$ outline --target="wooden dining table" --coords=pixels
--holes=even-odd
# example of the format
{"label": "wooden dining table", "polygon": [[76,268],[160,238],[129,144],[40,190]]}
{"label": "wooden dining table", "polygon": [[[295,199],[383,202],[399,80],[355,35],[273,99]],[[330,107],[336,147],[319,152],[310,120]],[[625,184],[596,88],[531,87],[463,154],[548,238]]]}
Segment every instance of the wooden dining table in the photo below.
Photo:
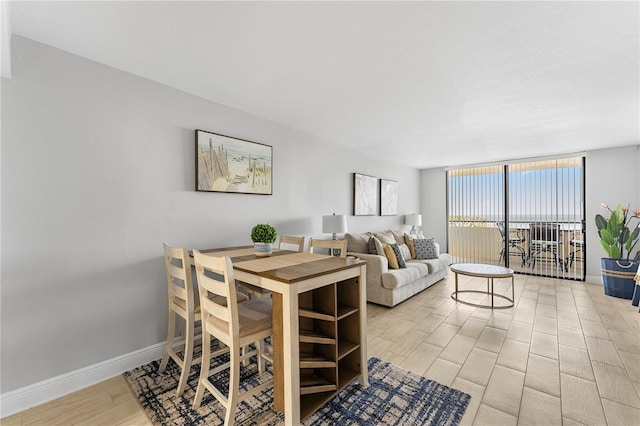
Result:
{"label": "wooden dining table", "polygon": [[[344,258],[312,253],[303,253],[277,249],[269,257],[256,257],[252,246],[199,250],[204,254],[218,257],[227,256],[231,259],[236,280],[254,285],[272,292],[273,316],[273,337],[274,407],[285,414],[285,425],[298,425],[352,380],[356,376],[361,386],[368,386],[366,339],[366,262],[355,258]],[[317,395],[301,395],[301,377],[300,328],[302,311],[309,312],[298,300],[307,300],[303,293],[315,293],[323,297],[327,294],[349,294],[351,298],[348,304],[353,306],[342,314],[336,313],[336,330],[340,321],[353,323],[344,327],[349,340],[347,349],[337,349],[336,371],[337,381],[335,392],[327,392]],[[321,289],[332,285],[337,290],[327,293]],[[319,317],[324,314],[311,314]]]}

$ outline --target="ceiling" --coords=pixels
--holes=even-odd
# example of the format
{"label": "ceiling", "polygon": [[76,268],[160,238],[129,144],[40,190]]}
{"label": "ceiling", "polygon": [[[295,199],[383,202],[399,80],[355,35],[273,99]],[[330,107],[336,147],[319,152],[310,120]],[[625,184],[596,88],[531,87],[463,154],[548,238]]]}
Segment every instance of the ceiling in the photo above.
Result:
{"label": "ceiling", "polygon": [[640,143],[640,32],[640,2],[219,2],[47,2],[11,2],[8,7],[12,32],[207,99],[236,108],[332,142],[347,145],[383,158],[418,168],[439,167],[572,152]]}

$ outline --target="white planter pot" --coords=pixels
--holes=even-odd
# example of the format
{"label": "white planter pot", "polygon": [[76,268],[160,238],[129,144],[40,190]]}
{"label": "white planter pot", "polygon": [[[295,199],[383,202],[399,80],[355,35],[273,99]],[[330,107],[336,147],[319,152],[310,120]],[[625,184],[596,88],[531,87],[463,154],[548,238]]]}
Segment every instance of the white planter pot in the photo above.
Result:
{"label": "white planter pot", "polygon": [[271,243],[260,243],[256,242],[255,244],[254,242],[254,251],[256,256],[261,257],[269,256],[272,254],[273,248],[273,244]]}

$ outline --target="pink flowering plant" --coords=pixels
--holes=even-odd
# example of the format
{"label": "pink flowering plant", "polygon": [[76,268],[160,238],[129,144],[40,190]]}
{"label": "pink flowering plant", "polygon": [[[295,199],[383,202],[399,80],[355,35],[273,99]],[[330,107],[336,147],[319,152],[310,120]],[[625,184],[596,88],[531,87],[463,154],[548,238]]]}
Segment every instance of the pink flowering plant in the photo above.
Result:
{"label": "pink flowering plant", "polygon": [[[623,209],[619,203],[613,211],[607,204],[602,204],[602,208],[609,210],[609,217],[605,219],[600,213],[596,215],[595,220],[599,235],[601,244],[608,256],[613,259],[618,259],[623,258],[626,250],[626,260],[628,260],[631,253],[637,243],[640,232],[640,222],[631,228],[631,223],[632,219],[640,219],[640,210],[635,210],[631,215],[628,207]],[[640,257],[640,251],[634,256],[637,261]]]}

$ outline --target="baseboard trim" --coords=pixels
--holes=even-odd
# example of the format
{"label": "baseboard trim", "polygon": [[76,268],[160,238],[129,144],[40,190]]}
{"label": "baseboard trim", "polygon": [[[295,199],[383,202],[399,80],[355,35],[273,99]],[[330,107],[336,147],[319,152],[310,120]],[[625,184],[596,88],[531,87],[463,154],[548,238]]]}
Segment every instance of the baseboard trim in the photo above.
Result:
{"label": "baseboard trim", "polygon": [[4,418],[41,404],[45,403],[79,390],[116,376],[139,366],[160,358],[163,353],[165,342],[157,344],[64,374],[59,376],[44,380],[0,395],[0,418]]}
{"label": "baseboard trim", "polygon": [[602,278],[602,276],[601,275],[595,276],[591,276],[587,275],[585,278],[585,282],[592,284],[598,284],[603,285]]}

